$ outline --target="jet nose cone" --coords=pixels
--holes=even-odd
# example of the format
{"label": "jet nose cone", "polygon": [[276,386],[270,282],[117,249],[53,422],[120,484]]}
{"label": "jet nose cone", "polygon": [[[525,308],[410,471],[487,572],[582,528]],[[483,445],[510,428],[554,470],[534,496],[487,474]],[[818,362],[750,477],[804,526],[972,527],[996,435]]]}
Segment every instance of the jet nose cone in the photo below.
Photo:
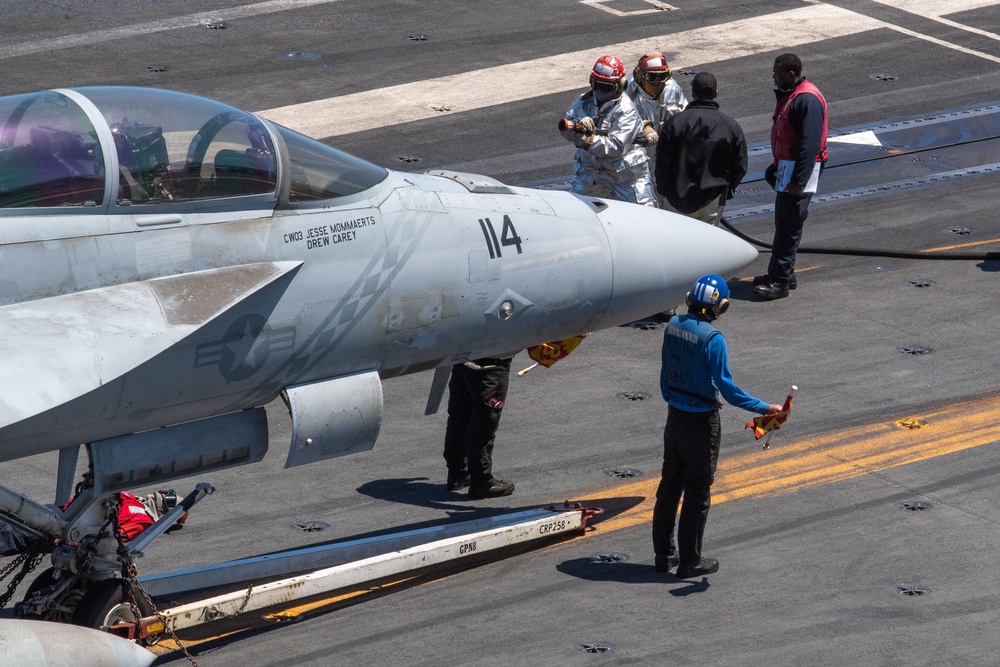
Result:
{"label": "jet nose cone", "polygon": [[754,261],[759,253],[755,248],[727,231],[681,215],[649,207],[608,200],[606,209],[598,215],[608,236],[613,265],[612,297],[602,327],[615,326],[640,319],[683,303],[685,294],[697,278],[705,274],[716,273],[728,279]]}

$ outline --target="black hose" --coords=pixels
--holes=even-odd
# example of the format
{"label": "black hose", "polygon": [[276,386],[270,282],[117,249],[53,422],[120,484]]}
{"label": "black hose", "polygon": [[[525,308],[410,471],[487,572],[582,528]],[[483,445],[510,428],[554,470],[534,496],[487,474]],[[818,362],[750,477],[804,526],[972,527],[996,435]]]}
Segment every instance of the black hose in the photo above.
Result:
{"label": "black hose", "polygon": [[[940,252],[932,253],[925,251],[909,252],[881,249],[855,248],[831,248],[799,246],[798,253],[896,258],[905,259],[955,260],[976,261],[1000,260],[1000,252],[985,252],[981,253],[965,252]],[[894,158],[901,156],[955,147],[973,143],[995,140],[997,135],[937,146],[926,147],[891,155],[884,155],[852,161],[827,167],[829,169]],[[748,243],[770,250],[772,245],[742,233],[729,223],[725,217],[721,217],[721,222],[725,228]]]}
{"label": "black hose", "polygon": [[[799,246],[798,253],[892,258],[930,260],[970,260],[979,261],[1000,260],[1000,252],[941,252],[931,253],[926,251],[908,252],[883,249],[855,248],[834,248]],[[721,222],[724,227],[737,236],[747,242],[769,250],[773,249],[772,245],[743,233],[729,223],[725,217],[720,217]]]}

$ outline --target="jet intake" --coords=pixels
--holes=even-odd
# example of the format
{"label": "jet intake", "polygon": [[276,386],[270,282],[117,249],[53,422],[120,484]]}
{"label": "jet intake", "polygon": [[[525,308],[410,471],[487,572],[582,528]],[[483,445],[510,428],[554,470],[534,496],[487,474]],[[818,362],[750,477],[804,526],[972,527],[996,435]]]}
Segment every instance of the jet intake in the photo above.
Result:
{"label": "jet intake", "polygon": [[372,449],[380,430],[383,408],[383,396],[380,379],[376,370],[358,374],[289,387],[283,392],[292,420],[292,441],[285,468],[293,467]]}

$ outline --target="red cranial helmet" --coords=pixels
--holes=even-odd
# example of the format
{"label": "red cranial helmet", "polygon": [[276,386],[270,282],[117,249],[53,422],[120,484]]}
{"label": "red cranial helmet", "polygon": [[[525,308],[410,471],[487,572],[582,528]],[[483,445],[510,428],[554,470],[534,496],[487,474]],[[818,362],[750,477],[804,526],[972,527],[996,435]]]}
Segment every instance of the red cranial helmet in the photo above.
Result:
{"label": "red cranial helmet", "polygon": [[621,59],[614,55],[604,55],[597,60],[592,70],[590,79],[592,84],[597,83],[617,85],[625,75],[624,65]]}
{"label": "red cranial helmet", "polygon": [[640,58],[633,75],[636,79],[644,79],[653,83],[659,83],[665,81],[671,77],[671,70],[669,64],[664,56],[658,52],[652,52],[644,55]]}

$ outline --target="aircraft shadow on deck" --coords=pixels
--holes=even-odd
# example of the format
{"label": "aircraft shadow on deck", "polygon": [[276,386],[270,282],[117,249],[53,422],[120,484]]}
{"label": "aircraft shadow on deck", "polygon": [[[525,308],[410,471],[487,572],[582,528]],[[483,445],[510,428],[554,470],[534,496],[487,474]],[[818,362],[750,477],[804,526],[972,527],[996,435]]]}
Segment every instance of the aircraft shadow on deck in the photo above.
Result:
{"label": "aircraft shadow on deck", "polygon": [[753,285],[751,280],[728,280],[727,283],[730,289],[730,300],[735,301],[761,301],[761,299],[753,294]]}

